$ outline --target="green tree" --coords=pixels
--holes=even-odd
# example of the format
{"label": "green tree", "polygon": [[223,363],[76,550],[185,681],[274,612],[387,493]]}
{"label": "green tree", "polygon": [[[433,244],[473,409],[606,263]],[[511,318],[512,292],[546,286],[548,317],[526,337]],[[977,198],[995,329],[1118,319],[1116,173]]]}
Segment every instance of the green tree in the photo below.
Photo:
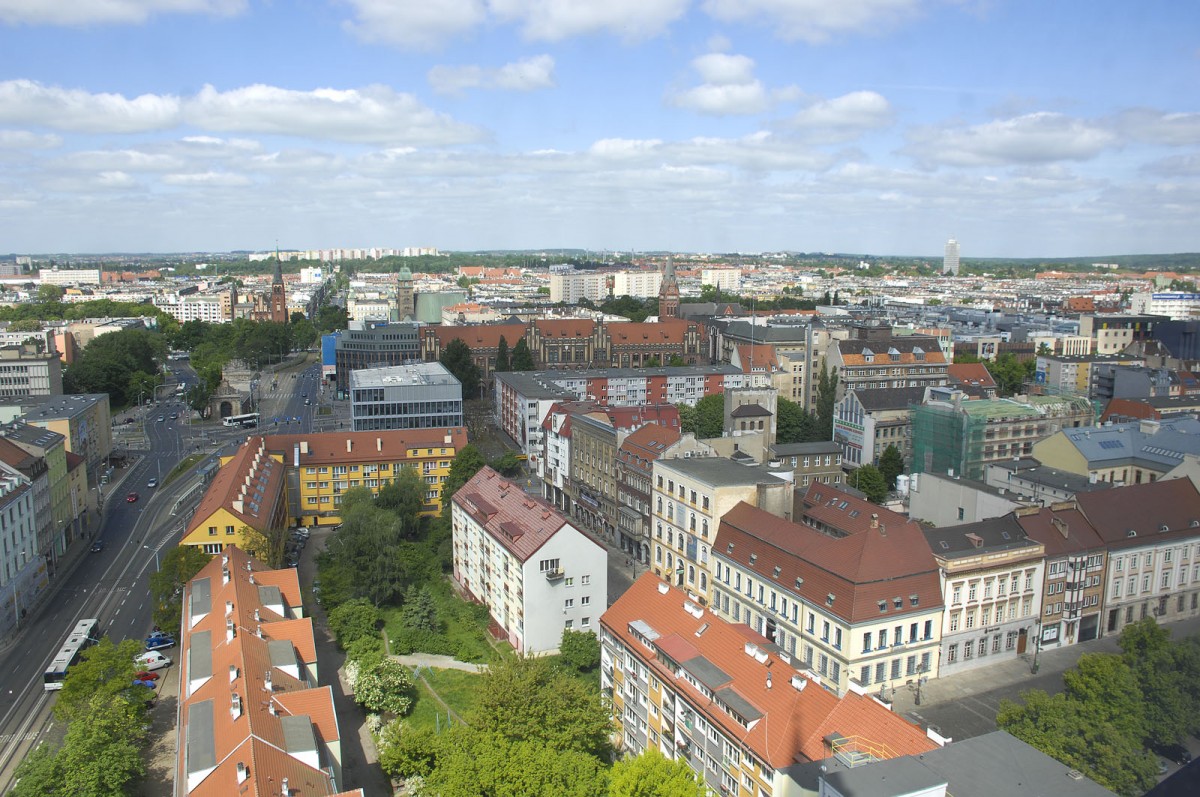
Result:
{"label": "green tree", "polygon": [[522,336],[512,348],[511,365],[511,371],[528,371],[536,369],[532,354],[526,339]]}
{"label": "green tree", "polygon": [[1031,359],[1026,362],[1019,361],[1013,353],[1005,352],[998,355],[994,361],[985,365],[997,385],[997,391],[1000,396],[1005,397],[1022,393],[1025,381],[1029,379],[1036,367],[1036,361]]}
{"label": "green tree", "polygon": [[[687,413],[689,417],[685,419],[685,413],[681,412],[681,430],[685,433],[692,432],[699,438],[710,438],[719,437],[723,434],[724,424],[724,397],[718,393],[701,398],[695,403],[692,413]],[[685,420],[691,425],[683,425]]]}
{"label": "green tree", "polygon": [[888,490],[885,478],[875,465],[867,463],[850,472],[847,481],[849,485],[856,488],[864,493],[869,501],[879,504],[886,498]]}
{"label": "green tree", "polygon": [[61,689],[53,711],[56,718],[62,722],[69,722],[84,718],[91,709],[91,701],[94,696],[120,697],[132,703],[143,703],[151,693],[143,687],[133,685],[133,676],[136,671],[133,660],[143,650],[136,640],[125,640],[117,645],[106,635],[96,644],[84,651],[80,661],[70,669]]}
{"label": "green tree", "polygon": [[427,487],[421,475],[412,467],[404,467],[396,477],[381,488],[375,498],[375,506],[396,513],[406,537],[413,538],[419,535],[422,527],[422,519],[420,515],[426,504],[425,496]]}
{"label": "green tree", "polygon": [[178,634],[182,607],[182,597],[185,585],[193,577],[211,560],[211,556],[197,546],[181,545],[171,549],[162,556],[159,569],[150,578],[150,592],[153,609],[153,623],[168,633]]}
{"label": "green tree", "polygon": [[646,359],[642,367],[649,368],[656,368],[662,365],[660,358],[656,355],[652,355],[652,356]]}
{"label": "green tree", "polygon": [[564,629],[559,648],[561,661],[574,669],[582,672],[594,669],[600,664],[600,643],[594,632],[588,631],[577,631],[569,629]]}
{"label": "green tree", "polygon": [[671,355],[667,362],[667,366],[672,367],[682,367],[686,365],[684,358],[678,355]]}
{"label": "green tree", "polygon": [[668,759],[656,748],[652,747],[635,757],[628,757],[618,760],[611,771],[609,797],[704,797],[708,792],[684,759]]}
{"label": "green tree", "polygon": [[415,690],[412,680],[405,666],[395,660],[380,654],[376,654],[359,659],[357,674],[354,684],[354,700],[372,713],[387,713],[399,716],[405,716],[412,708]]}
{"label": "green tree", "polygon": [[283,567],[284,541],[283,529],[269,529],[265,531],[254,528],[248,525],[242,525],[239,530],[240,547],[248,554],[269,568],[279,568]]}
{"label": "green tree", "polygon": [[502,455],[489,461],[488,465],[501,474],[508,477],[513,477],[518,475],[521,470],[522,461],[517,458],[517,454],[510,451]]}
{"label": "green tree", "polygon": [[65,795],[64,788],[65,775],[57,760],[56,750],[47,742],[42,742],[18,764],[14,774],[15,784],[10,793],[14,797],[45,797],[49,795]]}
{"label": "green tree", "polygon": [[455,456],[442,487],[441,498],[443,505],[443,513],[449,513],[450,500],[460,487],[476,475],[475,474],[488,464],[479,449],[472,444],[468,444],[460,451]]}
{"label": "green tree", "polygon": [[809,441],[815,433],[816,419],[802,407],[796,403],[782,397],[777,400],[777,432],[776,439],[778,443],[785,444]]}
{"label": "green tree", "polygon": [[377,637],[379,633],[378,629],[379,617],[378,609],[368,600],[359,598],[346,601],[331,609],[328,614],[329,628],[334,634],[339,646],[344,650],[360,639]]}
{"label": "green tree", "polygon": [[432,728],[413,728],[407,723],[396,720],[386,725],[381,732],[379,742],[379,758],[381,767],[390,777],[399,778],[427,777],[436,765],[439,746],[439,740]]}
{"label": "green tree", "polygon": [[894,444],[889,444],[879,458],[878,467],[885,479],[888,490],[895,490],[898,476],[904,473],[905,467],[902,455]]}
{"label": "green tree", "polygon": [[477,797],[484,795],[511,797],[593,797],[607,792],[607,771],[601,760],[594,756],[574,750],[561,750],[528,740],[515,739],[469,727],[457,726],[439,740],[436,763],[425,780],[426,791],[441,797]]}
{"label": "green tree", "polygon": [[1089,715],[1086,704],[1072,699],[1065,693],[1050,696],[1039,689],[1021,693],[1022,703],[1002,700],[996,720],[999,727],[1068,766],[1079,770],[1098,783],[1122,795],[1140,795],[1153,785],[1156,772],[1154,758],[1142,746],[1140,740],[1131,739],[1109,723]]}
{"label": "green tree", "polygon": [[1139,741],[1147,737],[1149,731],[1144,701],[1135,673],[1121,656],[1103,653],[1088,653],[1081,656],[1076,666],[1063,673],[1067,697],[1082,705],[1086,714],[1096,720],[1111,725],[1127,738]]}
{"label": "green tree", "polygon": [[61,300],[65,294],[65,290],[62,286],[50,284],[43,284],[38,287],[37,294],[37,300],[40,302],[57,302]]}
{"label": "green tree", "polygon": [[815,430],[816,440],[833,440],[833,421],[836,408],[839,377],[836,368],[830,369],[823,358],[818,378],[816,401],[816,410],[817,422]]}
{"label": "green tree", "polygon": [[165,358],[166,342],[159,334],[139,329],[127,329],[94,338],[82,351],[64,375],[64,393],[108,393],[114,406],[126,406],[138,398],[130,395],[130,375],[136,373],[157,374],[159,363]]}
{"label": "green tree", "polygon": [[1200,674],[1200,659],[1188,654],[1200,651],[1195,644],[1195,639],[1182,643],[1171,643],[1169,632],[1157,624],[1152,616],[1124,627],[1118,643],[1123,652],[1121,659],[1129,668],[1145,709],[1145,731],[1143,735],[1149,744],[1163,746],[1180,743],[1184,737],[1200,725],[1200,690],[1194,678]]}
{"label": "green tree", "polygon": [[547,659],[516,656],[502,658],[492,664],[482,678],[477,691],[477,704],[468,722],[473,729],[514,742],[525,742],[555,750],[581,752],[601,759],[609,755],[612,726],[610,715],[599,694],[557,668]]}
{"label": "green tree", "polygon": [[480,394],[481,372],[478,366],[473,363],[471,350],[461,338],[456,338],[449,343],[441,354],[440,361],[462,385],[462,394],[465,399],[474,398]]}
{"label": "green tree", "polygon": [[318,331],[312,322],[304,317],[298,319],[293,318],[291,325],[291,333],[293,342],[296,348],[303,350],[311,347],[317,342],[319,335]]}
{"label": "green tree", "polygon": [[63,746],[56,756],[56,764],[64,774],[62,793],[80,797],[108,797],[123,793],[130,784],[146,773],[141,750],[147,735],[142,709],[119,696],[97,694],[90,699],[86,717],[69,723]]}
{"label": "green tree", "polygon": [[682,433],[695,433],[697,422],[697,414],[694,405],[683,404],[681,403],[675,405],[680,417],[680,428]]}
{"label": "green tree", "polygon": [[324,305],[319,309],[315,326],[320,333],[328,333],[348,328],[348,314],[344,307],[332,305]]}
{"label": "green tree", "polygon": [[509,346],[505,336],[501,335],[497,349],[496,361],[494,370],[497,372],[505,372],[511,370]]}
{"label": "green tree", "polygon": [[419,631],[427,631],[436,633],[441,630],[441,624],[438,617],[437,607],[432,595],[427,586],[412,585],[406,593],[404,603],[401,610],[401,622],[404,627]]}

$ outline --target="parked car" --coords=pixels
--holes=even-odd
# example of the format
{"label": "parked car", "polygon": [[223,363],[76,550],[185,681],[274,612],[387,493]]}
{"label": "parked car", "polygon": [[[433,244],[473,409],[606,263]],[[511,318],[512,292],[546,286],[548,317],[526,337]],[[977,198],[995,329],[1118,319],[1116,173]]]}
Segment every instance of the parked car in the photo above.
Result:
{"label": "parked car", "polygon": [[125,500],[129,503],[134,503],[138,501],[140,497],[137,492],[131,492],[127,495]]}
{"label": "parked car", "polygon": [[147,483],[147,487],[152,489],[158,486],[158,478],[151,478]]}
{"label": "parked car", "polygon": [[136,679],[132,682],[134,686],[141,686],[152,689],[156,689],[156,685],[154,681],[150,680]]}
{"label": "parked car", "polygon": [[92,544],[90,550],[94,553],[101,552],[105,546],[105,542],[103,538],[97,538]]}
{"label": "parked car", "polygon": [[173,663],[171,659],[158,651],[151,651],[139,655],[134,658],[135,665],[150,671],[161,669],[169,666]]}
{"label": "parked car", "polygon": [[1180,764],[1187,764],[1191,762],[1193,757],[1190,751],[1186,747],[1176,744],[1174,745],[1166,745],[1155,749],[1160,756],[1166,760]]}
{"label": "parked car", "polygon": [[134,677],[136,680],[153,681],[158,680],[160,676],[157,673],[144,670],[139,672],[135,673]]}
{"label": "parked car", "polygon": [[145,641],[145,649],[148,651],[155,651],[174,647],[176,641],[173,637],[163,634],[148,636]]}

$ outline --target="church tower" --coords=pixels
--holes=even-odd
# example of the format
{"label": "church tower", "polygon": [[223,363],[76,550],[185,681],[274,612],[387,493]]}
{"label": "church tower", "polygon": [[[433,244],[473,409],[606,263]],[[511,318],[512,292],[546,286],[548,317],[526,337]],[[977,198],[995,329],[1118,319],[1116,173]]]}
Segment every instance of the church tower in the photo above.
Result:
{"label": "church tower", "polygon": [[659,295],[659,320],[678,318],[679,314],[680,295],[672,257],[668,258],[661,283]]}
{"label": "church tower", "polygon": [[280,253],[277,249],[275,269],[270,298],[270,320],[279,323],[287,323],[288,319],[286,296],[282,273]]}
{"label": "church tower", "polygon": [[407,266],[403,266],[397,274],[397,304],[398,318],[402,321],[407,319],[416,320],[413,276]]}

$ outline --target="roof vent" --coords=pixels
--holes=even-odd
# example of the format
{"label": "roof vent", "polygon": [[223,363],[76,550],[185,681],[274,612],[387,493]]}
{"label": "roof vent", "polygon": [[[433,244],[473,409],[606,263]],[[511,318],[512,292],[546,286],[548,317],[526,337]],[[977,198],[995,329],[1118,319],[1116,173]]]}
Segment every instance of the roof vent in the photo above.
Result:
{"label": "roof vent", "polygon": [[1133,538],[1137,536],[1137,532],[1133,529],[1128,529],[1126,533],[1126,538]]}
{"label": "roof vent", "polygon": [[826,601],[826,606],[832,606],[835,599],[835,595],[831,592],[827,594]]}
{"label": "roof vent", "polygon": [[1073,769],[1066,772],[1067,776],[1073,780],[1079,781],[1083,779],[1083,773],[1078,770]]}
{"label": "roof vent", "polygon": [[1166,524],[1161,524],[1159,527],[1159,531],[1162,532],[1166,532],[1170,530],[1168,525]]}
{"label": "roof vent", "polygon": [[665,583],[660,582],[657,586],[658,592],[661,594],[666,594],[669,590],[669,586]]}
{"label": "roof vent", "polygon": [[797,576],[794,583],[796,588],[800,588],[804,582],[804,578]]}
{"label": "roof vent", "polygon": [[229,667],[229,679],[231,683],[237,679],[238,675],[238,669],[236,665],[231,664]]}

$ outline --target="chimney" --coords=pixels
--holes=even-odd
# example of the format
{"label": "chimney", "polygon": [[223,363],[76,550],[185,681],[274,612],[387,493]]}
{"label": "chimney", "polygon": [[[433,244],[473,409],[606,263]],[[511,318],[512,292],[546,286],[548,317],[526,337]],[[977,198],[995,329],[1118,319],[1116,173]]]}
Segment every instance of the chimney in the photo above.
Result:
{"label": "chimney", "polygon": [[768,670],[766,677],[766,687],[769,691],[772,687],[772,673]]}
{"label": "chimney", "polygon": [[237,783],[240,784],[245,782],[248,777],[248,769],[244,762],[239,761],[237,764]]}
{"label": "chimney", "polygon": [[268,691],[273,691],[272,678],[272,674],[270,670],[266,670],[264,677],[265,686]]}
{"label": "chimney", "polygon": [[290,797],[289,781],[287,777],[282,778],[282,797]]}
{"label": "chimney", "polygon": [[1052,516],[1051,521],[1052,526],[1066,539],[1068,536],[1068,524],[1060,518]]}
{"label": "chimney", "polygon": [[352,453],[352,441],[349,437],[346,440],[346,449],[347,453]]}
{"label": "chimney", "polygon": [[258,608],[255,608],[253,612],[253,617],[256,622],[260,621],[260,612]]}
{"label": "chimney", "polygon": [[261,628],[261,624],[256,624],[256,628],[255,633],[257,637],[262,638],[263,638],[263,636]]}
{"label": "chimney", "polygon": [[875,529],[879,528],[879,522],[877,513],[872,513],[870,517],[870,528]]}

